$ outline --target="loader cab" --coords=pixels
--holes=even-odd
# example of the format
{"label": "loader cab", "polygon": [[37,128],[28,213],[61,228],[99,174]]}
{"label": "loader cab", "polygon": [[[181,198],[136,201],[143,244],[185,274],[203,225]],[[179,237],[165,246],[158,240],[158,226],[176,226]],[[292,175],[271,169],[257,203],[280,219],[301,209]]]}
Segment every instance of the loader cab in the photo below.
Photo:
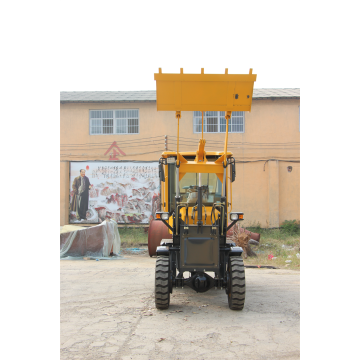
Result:
{"label": "loader cab", "polygon": [[[214,202],[221,202],[221,190],[222,184],[216,174],[207,173],[203,174],[195,173],[187,173],[180,181],[179,185],[180,189],[180,203],[186,203],[190,206],[194,206],[197,202],[198,196],[199,174],[201,178],[201,185],[206,188],[202,192],[202,202],[204,206],[212,206]],[[176,196],[175,178],[176,174],[175,169],[175,164],[168,164],[168,203],[169,205],[168,210],[171,214],[175,209],[175,194]]]}

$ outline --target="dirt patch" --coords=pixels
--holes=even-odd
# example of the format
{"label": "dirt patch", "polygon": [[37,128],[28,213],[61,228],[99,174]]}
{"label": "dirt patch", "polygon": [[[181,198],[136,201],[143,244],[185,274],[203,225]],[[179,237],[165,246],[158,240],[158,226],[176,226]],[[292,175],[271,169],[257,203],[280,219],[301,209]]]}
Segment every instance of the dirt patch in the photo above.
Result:
{"label": "dirt patch", "polygon": [[240,311],[229,310],[226,291],[213,289],[203,294],[197,293],[188,288],[172,290],[169,309],[161,311],[155,309],[154,296],[155,259],[145,255],[124,254],[124,260],[108,261],[61,261],[61,359],[97,359],[103,357],[110,359],[189,359],[298,359],[300,351],[299,307],[300,281],[300,273],[290,270],[246,269],[246,300],[244,310]]}

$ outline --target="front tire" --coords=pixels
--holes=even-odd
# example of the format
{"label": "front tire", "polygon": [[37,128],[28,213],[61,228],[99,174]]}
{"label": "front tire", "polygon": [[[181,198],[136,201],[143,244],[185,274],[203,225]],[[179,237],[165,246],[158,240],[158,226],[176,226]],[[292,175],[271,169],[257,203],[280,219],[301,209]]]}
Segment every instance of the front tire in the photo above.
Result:
{"label": "front tire", "polygon": [[156,259],[155,283],[155,302],[156,308],[161,310],[168,309],[170,302],[170,290],[169,286],[170,278],[170,266],[169,257],[163,257],[165,256]]}
{"label": "front tire", "polygon": [[228,302],[230,310],[242,310],[244,306],[245,300],[246,285],[245,284],[245,271],[242,257],[231,257],[229,260],[229,265],[228,270],[229,274],[228,295]]}

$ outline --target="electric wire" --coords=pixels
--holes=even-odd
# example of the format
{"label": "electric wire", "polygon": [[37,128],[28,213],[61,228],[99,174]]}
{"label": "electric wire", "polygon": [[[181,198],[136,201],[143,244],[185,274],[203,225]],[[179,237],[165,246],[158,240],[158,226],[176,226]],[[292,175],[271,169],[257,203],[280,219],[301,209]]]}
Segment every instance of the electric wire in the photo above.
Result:
{"label": "electric wire", "polygon": [[[238,142],[228,142],[228,144],[238,145],[255,146],[261,146],[259,147],[268,146],[298,146],[301,144],[298,142],[272,143],[255,143],[236,141]],[[138,144],[142,145],[148,143],[163,143],[165,139],[164,140],[164,136],[156,137],[157,140],[150,140],[150,138],[146,138],[144,141],[144,138],[137,139],[125,141],[121,141],[121,146],[128,144]],[[114,142],[108,142],[93,143],[73,144],[61,144],[60,147],[83,147],[87,146],[89,147],[106,146]],[[188,143],[192,144],[197,145],[200,139],[185,139],[180,143]],[[207,140],[207,144],[218,144],[223,145],[223,141],[213,140]],[[168,136],[167,141],[171,141],[170,136]],[[173,142],[175,143],[176,136]]]}
{"label": "electric wire", "polygon": [[[94,150],[109,150],[109,146],[103,147],[99,147],[93,146],[95,147],[79,148],[71,148],[59,149],[62,151],[77,151]],[[158,147],[161,145],[163,145],[163,143],[156,143],[152,144],[143,144],[131,145],[124,147],[125,146],[121,146],[121,150],[124,151],[129,148],[147,147],[154,147],[154,146]]]}
{"label": "electric wire", "polygon": [[[267,145],[272,144],[282,146],[280,145],[289,144],[299,144],[300,146],[300,142],[294,142],[270,143],[266,143],[258,142],[260,143],[248,142],[242,142],[240,143],[246,144],[265,145]],[[179,140],[181,140],[185,142],[196,142],[198,143],[200,139],[192,138],[186,138],[180,137]],[[209,142],[224,144],[222,140],[217,140],[212,139],[208,140],[205,141]],[[167,134],[168,139],[175,138],[176,140],[176,136],[168,135]],[[230,143],[237,144],[240,142],[227,142]],[[223,134],[221,133],[212,133],[215,134]],[[241,134],[243,133],[238,133]]]}
{"label": "electric wire", "polygon": [[[164,135],[160,135],[153,137],[148,137],[135,139],[138,141],[142,141],[144,139],[148,140],[153,139],[160,138],[164,138]],[[138,135],[136,134],[107,134],[110,135],[114,136],[121,135]],[[125,143],[128,142],[132,142],[135,140],[127,140],[125,141],[121,141]],[[106,144],[109,142],[100,142],[96,144]],[[93,143],[85,143],[82,145],[91,145],[95,143]],[[108,135],[103,135],[106,136]],[[73,144],[76,145],[78,144]]]}
{"label": "electric wire", "polygon": [[[125,155],[121,155],[121,157],[128,156],[144,155],[145,154],[158,153],[158,152],[160,153],[164,151],[162,148],[161,150],[157,150],[149,152],[135,153],[129,153]],[[59,156],[67,156],[74,157],[89,156],[89,155],[93,156],[93,154],[88,154],[84,153],[86,154],[80,154],[82,155],[76,154],[62,154]],[[104,156],[102,155],[97,155],[102,157]],[[120,154],[119,155],[120,157]]]}
{"label": "electric wire", "polygon": [[[143,138],[126,141],[122,141],[116,140],[114,142],[119,141],[120,145],[121,146],[129,144],[134,144],[155,143],[161,142],[162,145],[165,138],[161,137],[161,138],[162,139],[158,138],[155,140],[150,140],[147,138]],[[77,144],[62,144],[59,146],[64,147],[72,147],[76,148],[78,147],[82,147],[107,146],[112,145],[114,141],[108,141],[110,142],[92,143],[85,143],[81,144],[77,143]]]}
{"label": "electric wire", "polygon": [[[245,156],[245,148],[249,151],[264,150],[284,150],[289,151],[294,150],[298,150],[300,143],[298,142],[270,143],[261,143],[243,142],[240,141],[236,142],[228,142],[230,151],[236,149],[241,150],[241,160],[235,160],[236,163],[264,162],[264,169],[267,161],[276,160],[286,162],[300,163],[299,157],[293,156],[288,157],[284,156]],[[61,161],[66,161],[63,157],[71,159],[77,158],[86,161],[96,160],[107,161],[103,159],[104,155],[96,155],[85,152],[80,154],[78,152],[97,150],[108,150],[114,142],[110,141],[108,142],[73,144],[61,144]],[[129,148],[140,147],[144,146],[149,147],[165,145],[165,135],[158,135],[158,136],[122,141],[118,146],[122,148],[124,152]],[[122,154],[121,158],[127,157],[158,153],[159,157],[163,151],[177,152],[174,150],[162,148],[152,151],[133,153],[126,153],[125,157]],[[196,138],[190,138],[178,137],[181,141],[180,144],[188,146],[197,146],[200,139]],[[208,146],[216,146],[223,145],[223,140],[207,140]],[[176,136],[166,135],[167,147],[172,143],[175,145]],[[84,158],[91,156],[92,159],[84,160]],[[236,152],[234,155],[235,159],[237,157]]]}

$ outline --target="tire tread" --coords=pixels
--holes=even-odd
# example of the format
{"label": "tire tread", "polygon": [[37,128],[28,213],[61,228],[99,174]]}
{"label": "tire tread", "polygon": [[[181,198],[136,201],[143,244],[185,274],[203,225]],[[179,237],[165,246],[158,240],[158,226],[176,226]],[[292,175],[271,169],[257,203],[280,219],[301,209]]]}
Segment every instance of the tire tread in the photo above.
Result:
{"label": "tire tread", "polygon": [[169,263],[169,257],[160,257],[156,259],[155,280],[155,304],[157,309],[163,310],[168,308],[170,303],[169,280],[169,274],[170,270]]}
{"label": "tire tread", "polygon": [[244,308],[245,300],[246,285],[245,280],[245,271],[243,261],[243,259],[235,258],[230,258],[229,263],[230,280],[231,284],[230,285],[230,289],[228,293],[228,300],[229,308],[233,310],[241,310]]}

